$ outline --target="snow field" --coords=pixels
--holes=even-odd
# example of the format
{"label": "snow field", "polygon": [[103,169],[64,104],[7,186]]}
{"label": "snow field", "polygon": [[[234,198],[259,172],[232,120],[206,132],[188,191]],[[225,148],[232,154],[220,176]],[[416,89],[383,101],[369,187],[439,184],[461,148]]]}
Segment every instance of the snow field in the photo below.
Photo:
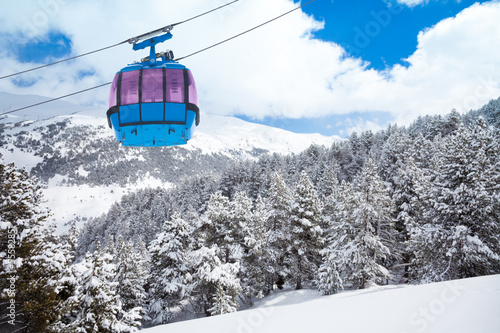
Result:
{"label": "snow field", "polygon": [[[71,226],[67,224],[78,217],[83,218],[90,218],[97,217],[108,212],[111,207],[114,203],[119,202],[123,195],[148,187],[152,188],[160,186],[168,187],[172,184],[165,184],[152,177],[145,178],[136,184],[131,184],[126,187],[122,187],[117,185],[111,186],[103,186],[95,187],[87,185],[71,186],[60,185],[65,176],[58,175],[50,180],[47,188],[42,189],[45,205],[49,207],[51,211],[51,215],[50,219],[56,222],[57,226],[57,233],[61,234],[67,231]],[[80,219],[81,225],[77,225],[80,229],[85,221]]]}
{"label": "snow field", "polygon": [[276,128],[247,122],[237,118],[211,115],[202,115],[202,121],[197,129],[193,138],[185,148],[188,149],[201,149],[204,154],[223,152],[240,151],[243,153],[243,157],[252,158],[252,156],[243,152],[250,152],[254,148],[267,150],[271,153],[287,154],[294,153],[300,153],[312,144],[323,145],[329,147],[334,142],[343,140],[336,136],[329,137],[318,134],[299,134]]}
{"label": "snow field", "polygon": [[276,333],[333,332],[364,333],[370,332],[397,333],[431,332],[442,333],[500,333],[500,275],[489,276],[415,286],[373,286],[365,290],[346,291],[330,296],[321,296],[314,290],[295,290],[278,292],[259,301],[253,308],[234,313],[159,326],[144,330],[145,333],[189,333],[193,332],[214,333]]}

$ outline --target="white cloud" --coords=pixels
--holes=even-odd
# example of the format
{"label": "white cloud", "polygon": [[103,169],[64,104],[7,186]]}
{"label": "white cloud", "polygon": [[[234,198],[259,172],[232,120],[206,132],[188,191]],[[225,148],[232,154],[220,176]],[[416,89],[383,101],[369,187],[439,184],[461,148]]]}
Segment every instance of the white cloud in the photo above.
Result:
{"label": "white cloud", "polygon": [[416,7],[414,6],[425,4],[429,2],[429,0],[397,0],[398,3],[404,5],[408,6],[409,7]]}
{"label": "white cloud", "polygon": [[[409,67],[396,66],[383,72],[371,69],[360,59],[348,58],[341,47],[335,44],[313,39],[310,32],[322,28],[323,24],[298,11],[248,34],[195,56],[185,59],[183,63],[191,68],[196,78],[203,112],[218,114],[244,114],[251,117],[313,117],[369,111],[388,111],[402,122],[408,122],[423,114],[447,113],[454,107],[462,112],[477,107],[500,94],[500,59],[497,54],[500,47],[500,3],[495,1],[475,5],[419,34],[417,51],[408,58]],[[45,0],[27,5],[9,1],[0,16],[0,21],[5,33],[16,37],[16,42],[24,42],[19,33],[43,35],[50,30],[58,30],[71,37],[74,53],[78,54],[112,44],[216,7],[226,2],[219,0],[192,0],[188,1],[152,0],[139,4],[134,0],[84,1]],[[297,4],[287,0],[253,0],[238,2],[220,11],[177,27],[173,31],[174,38],[157,49],[172,48],[178,58],[232,36],[294,8]],[[30,93],[55,97],[110,81],[117,70],[129,63],[146,55],[148,51],[134,52],[128,44],[110,50],[25,75],[26,80],[34,79],[39,80],[33,86],[26,88],[15,87],[9,80],[0,80],[0,90],[17,93]],[[0,76],[31,67],[35,64],[17,62],[4,48],[0,53]],[[97,103],[107,101],[107,88],[73,97],[76,102]],[[95,70],[95,75],[79,79],[78,71]]]}
{"label": "white cloud", "polygon": [[[411,8],[412,8],[419,5],[424,5],[428,4],[431,0],[396,0],[397,3],[403,5],[407,6]],[[463,0],[452,0],[455,2],[459,3]],[[384,0],[387,1],[395,1],[393,0]],[[449,0],[444,0],[445,2]]]}
{"label": "white cloud", "polygon": [[493,98],[497,98],[500,94],[500,60],[497,55],[500,48],[500,25],[497,20],[500,15],[500,2],[489,2],[481,5],[476,4],[464,10],[455,17],[444,20],[428,30],[419,33],[417,51],[406,60],[411,64],[408,68],[395,67],[392,71],[394,85],[409,97],[407,110],[413,115],[418,114],[431,114],[448,112],[452,108],[456,108],[460,113],[479,107]]}

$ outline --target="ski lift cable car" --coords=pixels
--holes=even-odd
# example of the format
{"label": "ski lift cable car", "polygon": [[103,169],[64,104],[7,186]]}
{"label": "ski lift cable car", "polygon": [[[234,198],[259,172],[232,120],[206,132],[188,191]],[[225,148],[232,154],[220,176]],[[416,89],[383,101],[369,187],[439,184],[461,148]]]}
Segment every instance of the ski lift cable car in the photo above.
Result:
{"label": "ski lift cable car", "polygon": [[[140,50],[150,47],[150,55],[139,62],[128,65],[117,72],[112,83],[109,95],[109,108],[107,112],[108,126],[114,130],[116,139],[124,146],[155,147],[180,145],[185,144],[192,138],[195,128],[200,122],[200,115],[195,80],[190,70],[185,66],[175,61],[172,51],[156,53],[155,46],[172,38],[171,30],[172,25],[161,29],[162,35],[151,37],[158,30],[133,38],[128,42],[133,43],[133,50]],[[144,38],[148,38],[143,41],[138,41]]]}

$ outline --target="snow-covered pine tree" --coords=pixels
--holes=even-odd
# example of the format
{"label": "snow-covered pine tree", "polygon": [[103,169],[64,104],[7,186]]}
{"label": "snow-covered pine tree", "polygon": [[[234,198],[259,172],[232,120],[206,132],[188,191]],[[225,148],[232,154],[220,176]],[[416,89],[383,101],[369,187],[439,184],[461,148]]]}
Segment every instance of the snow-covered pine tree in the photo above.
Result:
{"label": "snow-covered pine tree", "polygon": [[263,253],[264,249],[264,220],[266,216],[261,206],[257,217],[252,202],[245,192],[236,192],[232,201],[217,193],[211,197],[208,207],[205,222],[202,226],[206,246],[218,245],[221,252],[217,254],[220,260],[225,263],[240,262],[239,277],[241,281],[243,299],[248,302],[254,296],[265,290],[265,277],[264,270],[265,265]]}
{"label": "snow-covered pine tree", "polygon": [[324,170],[322,179],[320,181],[318,186],[322,195],[321,199],[323,202],[323,206],[321,222],[321,226],[324,232],[324,237],[327,244],[328,244],[328,235],[331,231],[331,227],[334,215],[337,208],[337,202],[339,195],[340,184],[338,180],[337,175],[338,166],[336,162],[331,163],[331,167]]}
{"label": "snow-covered pine tree", "polygon": [[271,183],[267,195],[266,201],[269,214],[266,225],[267,243],[268,253],[269,257],[268,282],[270,284],[269,288],[271,291],[275,283],[280,289],[283,286],[285,277],[289,274],[288,270],[285,265],[284,261],[287,254],[287,247],[291,240],[290,223],[290,218],[291,206],[293,198],[291,191],[282,178],[278,173],[274,173],[271,179]]}
{"label": "snow-covered pine tree", "polygon": [[378,163],[378,170],[380,170],[380,175],[382,179],[393,184],[398,169],[404,165],[408,156],[408,149],[413,145],[410,138],[403,129],[399,129],[394,132],[391,135],[384,144],[382,150],[382,154]]}
{"label": "snow-covered pine tree", "polygon": [[442,234],[441,228],[432,224],[426,217],[429,200],[429,196],[433,191],[433,185],[432,180],[436,177],[437,171],[433,169],[421,169],[412,163],[413,158],[410,158],[409,163],[401,171],[401,179],[394,196],[393,201],[398,209],[400,209],[397,217],[397,223],[403,223],[405,232],[407,233],[406,247],[404,256],[407,261],[406,277],[411,281],[415,283],[428,282],[431,275],[429,268],[432,266],[429,264],[434,262],[436,254],[440,247],[439,245]]}
{"label": "snow-covered pine tree", "polygon": [[359,136],[357,132],[353,132],[350,136],[348,140],[348,144],[346,148],[348,148],[347,157],[346,155],[348,161],[350,158],[350,163],[345,165],[344,167],[349,176],[348,180],[353,180],[355,177],[361,170],[369,154],[364,143]]}
{"label": "snow-covered pine tree", "polygon": [[[320,251],[322,259],[316,279],[316,283],[319,291],[325,295],[330,295],[336,293],[343,288],[343,282],[340,276],[337,266],[335,262],[337,255],[333,246],[334,242],[337,237],[335,227],[340,219],[341,199],[341,187],[337,179],[336,173],[331,178],[331,182],[326,182],[325,185],[329,184],[330,189],[326,193],[330,194],[324,198],[324,205],[322,218],[324,231],[323,237],[325,242],[325,246]],[[325,169],[325,173],[333,174],[333,169],[330,173]]]}
{"label": "snow-covered pine tree", "polygon": [[[113,259],[114,264],[116,261],[116,255],[115,238],[113,234],[109,234],[111,235],[108,235],[106,246],[106,252],[110,254]],[[120,236],[122,235],[120,234],[119,234]],[[123,246],[123,244],[120,245]]]}
{"label": "snow-covered pine tree", "polygon": [[227,313],[236,312],[238,305],[234,298],[224,290],[223,284],[219,281],[216,285],[216,291],[212,297],[212,307],[207,311],[212,315],[221,315]]}
{"label": "snow-covered pine tree", "polygon": [[22,301],[22,313],[28,317],[26,328],[29,330],[55,332],[54,326],[62,317],[66,313],[72,310],[74,305],[72,298],[76,290],[75,277],[70,264],[73,259],[73,254],[69,244],[64,242],[59,236],[55,236],[55,225],[39,226],[32,229],[26,236],[23,242],[29,250],[17,272],[18,281],[16,285],[18,289],[16,300]]}
{"label": "snow-covered pine tree", "polygon": [[334,160],[328,165],[324,169],[321,177],[318,182],[318,193],[323,201],[327,198],[333,196],[339,185],[338,175],[338,170],[339,168],[338,163]]}
{"label": "snow-covered pine tree", "polygon": [[139,255],[141,259],[140,262],[141,262],[143,266],[142,270],[145,271],[149,271],[149,253],[147,249],[146,244],[143,242],[142,237],[138,236],[136,243],[136,250]]}
{"label": "snow-covered pine tree", "polygon": [[463,126],[462,118],[460,114],[456,109],[452,109],[450,113],[445,116],[443,125],[442,134],[443,136],[447,136],[453,133],[457,130],[462,126]]}
{"label": "snow-covered pine tree", "polygon": [[413,160],[416,166],[422,170],[431,169],[433,165],[433,161],[437,155],[436,146],[433,142],[427,139],[420,133],[417,137],[413,139],[412,145],[410,146],[408,151],[409,155]]}
{"label": "snow-covered pine tree", "polygon": [[147,275],[145,260],[135,249],[133,245],[132,241],[125,242],[124,238],[120,234],[116,243],[114,260],[113,261],[116,266],[116,273],[113,281],[118,283],[117,288],[117,293],[120,297],[123,310],[127,312],[135,308],[139,312],[143,311],[142,306],[146,297],[144,287],[146,283]]}
{"label": "snow-covered pine tree", "polygon": [[[49,213],[47,209],[41,206],[42,198],[40,187],[35,179],[31,178],[25,170],[18,170],[13,163],[7,165],[0,158],[0,191],[1,199],[0,212],[2,220],[2,227],[5,228],[9,227],[14,228],[20,233],[34,225],[38,222],[46,220]],[[0,246],[4,246],[9,242],[2,242]],[[16,225],[12,224],[16,221]]]}
{"label": "snow-covered pine tree", "polygon": [[77,225],[76,221],[73,221],[69,230],[61,236],[62,241],[68,246],[70,250],[73,255],[77,253],[76,252],[78,244],[78,238],[80,231],[80,230]]}
{"label": "snow-covered pine tree", "polygon": [[[253,210],[247,221],[246,227],[241,230],[246,230],[243,235],[240,275],[239,274],[242,288],[242,295],[245,301],[251,302],[251,298],[255,296],[261,297],[270,291],[266,283],[267,274],[268,258],[266,243],[265,224],[268,217],[268,213],[265,204],[260,196],[258,196]],[[234,215],[243,213],[242,208],[247,206],[240,203],[246,201],[243,193],[237,195],[232,204],[235,205],[234,210]],[[242,199],[237,199],[239,195]]]}
{"label": "snow-covered pine tree", "polygon": [[500,97],[494,100],[490,100],[489,103],[484,106],[479,110],[478,109],[478,113],[484,117],[487,122],[498,129],[500,129]]}
{"label": "snow-covered pine tree", "polygon": [[58,296],[62,301],[59,307],[59,318],[48,326],[46,330],[48,332],[64,332],[67,327],[67,324],[74,320],[73,313],[77,306],[79,282],[79,278],[80,274],[79,269],[82,265],[76,264],[74,256],[78,245],[78,234],[79,230],[77,227],[76,221],[74,221],[70,229],[64,234],[59,237],[59,240],[56,246],[63,254],[67,259],[68,266],[66,266],[63,276],[58,279],[58,285],[59,289]]}
{"label": "snow-covered pine tree", "polygon": [[116,288],[117,282],[111,282],[115,275],[116,266],[111,263],[112,257],[102,249],[98,242],[96,252],[87,255],[84,262],[79,266],[87,269],[82,272],[78,285],[79,289],[75,300],[77,304],[73,316],[73,321],[62,327],[62,331],[77,332],[136,332],[140,324],[141,317],[137,309],[133,309],[127,312],[123,310],[120,298],[116,293]]}
{"label": "snow-covered pine tree", "polygon": [[288,256],[284,259],[290,270],[290,278],[295,284],[296,289],[301,289],[304,281],[313,279],[321,260],[319,252],[323,244],[323,231],[320,225],[322,204],[319,199],[316,191],[307,174],[303,171],[294,192],[294,201],[292,205],[290,218],[291,230],[291,242],[287,248]]}
{"label": "snow-covered pine tree", "polygon": [[387,279],[390,277],[387,270],[380,264],[391,256],[390,248],[394,248],[395,242],[395,233],[392,220],[393,208],[386,183],[385,184],[377,173],[377,166],[370,157],[363,167],[362,172],[354,184],[359,196],[353,218],[356,226],[358,230],[363,249],[362,253],[365,257],[365,261],[364,265],[359,266],[360,271],[355,275],[360,283],[360,287],[363,288],[366,282],[384,278]]}
{"label": "snow-covered pine tree", "polygon": [[255,242],[253,214],[253,204],[251,200],[245,192],[237,192],[230,204],[229,210],[230,224],[229,222],[227,232],[232,235],[233,242],[232,247],[239,246],[244,248]]}
{"label": "snow-covered pine tree", "polygon": [[352,185],[343,183],[341,187],[336,216],[333,222],[330,243],[327,248],[341,274],[343,281],[363,289],[366,282],[389,278],[389,271],[381,265],[381,261],[390,255],[390,249],[382,242],[382,238],[391,239],[391,203],[385,185],[376,172],[376,166],[370,158],[363,168],[362,172],[356,181],[356,191]]}
{"label": "snow-covered pine tree", "polygon": [[177,308],[181,306],[181,301],[185,299],[189,294],[189,290],[184,282],[184,278],[187,273],[189,268],[186,259],[191,248],[190,241],[192,230],[180,214],[176,212],[171,218],[171,220],[164,223],[163,229],[150,244],[149,249],[151,260],[151,269],[149,285],[149,305],[148,314],[151,324],[155,325],[169,322],[173,317]]}
{"label": "snow-covered pine tree", "polygon": [[223,262],[230,262],[231,248],[235,242],[237,237],[235,233],[236,228],[232,227],[233,222],[231,218],[230,205],[229,197],[223,196],[219,191],[211,196],[207,206],[207,210],[200,229],[205,245],[209,247],[217,243],[220,252],[222,253],[218,254]]}
{"label": "snow-covered pine tree", "polygon": [[238,276],[240,268],[239,262],[231,263],[223,263],[219,257],[220,250],[216,244],[209,247],[202,247],[189,253],[188,261],[192,273],[186,275],[186,281],[191,291],[191,302],[194,309],[198,314],[204,314],[208,316],[222,313],[228,309],[236,311],[237,297],[241,291],[241,285]]}
{"label": "snow-covered pine tree", "polygon": [[268,236],[266,233],[266,225],[270,214],[264,199],[259,195],[255,203],[254,216],[254,230],[256,242],[252,249],[252,254],[255,258],[253,266],[253,270],[255,289],[257,292],[257,297],[260,298],[272,291],[272,286],[268,282],[270,262],[270,258],[268,244]]}
{"label": "snow-covered pine tree", "polygon": [[409,264],[414,260],[413,251],[409,246],[409,242],[411,230],[415,226],[416,220],[420,219],[420,211],[421,204],[417,187],[425,186],[429,183],[424,171],[417,167],[414,162],[412,157],[409,157],[408,161],[399,169],[394,179],[394,186],[392,198],[392,202],[395,209],[395,222],[394,226],[397,234],[396,238],[397,240],[395,246],[391,247],[391,251],[397,255],[400,259],[400,268],[404,270],[398,269],[392,273],[399,274],[403,282],[407,282],[410,280],[409,271]]}
{"label": "snow-covered pine tree", "polygon": [[72,255],[68,246],[61,243],[59,237],[54,236],[55,226],[47,222],[48,210],[41,205],[42,199],[40,188],[36,183],[35,179],[29,177],[25,170],[16,170],[14,164],[6,164],[0,162],[0,261],[1,265],[0,276],[1,298],[10,306],[16,306],[15,318],[8,316],[9,312],[2,313],[0,323],[7,323],[11,320],[20,330],[35,331],[47,331],[47,327],[57,321],[66,309],[65,302],[71,293],[67,281],[72,278],[69,264],[72,259]]}
{"label": "snow-covered pine tree", "polygon": [[173,193],[173,199],[179,209],[184,212],[189,210],[189,205],[195,212],[200,214],[206,210],[206,206],[209,200],[211,195],[217,191],[217,184],[213,176],[207,175],[208,176],[190,177],[185,179],[182,183],[178,185],[178,191]]}
{"label": "snow-covered pine tree", "polygon": [[298,156],[297,164],[299,170],[305,171],[308,175],[311,181],[316,184],[321,177],[322,172],[326,163],[325,147],[314,144],[310,146]]}
{"label": "snow-covered pine tree", "polygon": [[334,294],[343,289],[343,282],[339,274],[337,267],[335,263],[335,256],[329,254],[332,253],[327,250],[323,252],[323,261],[320,266],[318,272],[317,281],[318,291],[324,295],[330,295]]}
{"label": "snow-covered pine tree", "polygon": [[442,139],[440,143],[441,150],[438,157],[438,168],[435,176],[431,181],[431,186],[421,187],[420,194],[422,201],[422,218],[412,231],[410,242],[415,255],[414,267],[424,281],[435,281],[462,278],[500,272],[499,242],[500,224],[499,187],[500,174],[499,159],[500,149],[497,137],[480,118],[477,123],[469,129],[462,126],[451,135]]}
{"label": "snow-covered pine tree", "polygon": [[231,202],[229,210],[231,222],[229,225],[232,229],[227,232],[233,235],[233,243],[230,247],[230,258],[240,263],[239,277],[242,290],[243,301],[251,302],[251,297],[256,294],[253,269],[252,265],[258,263],[258,258],[255,257],[255,250],[259,251],[259,247],[262,241],[256,237],[254,224],[253,203],[248,197],[245,192],[238,192],[234,194],[234,198]]}
{"label": "snow-covered pine tree", "polygon": [[330,221],[330,227],[325,235],[326,241],[326,246],[322,249],[321,253],[323,257],[323,263],[331,259],[341,274],[341,277],[344,281],[352,271],[350,257],[350,253],[357,249],[357,244],[353,243],[357,235],[357,231],[354,225],[353,216],[353,212],[355,208],[356,195],[352,183],[347,183],[343,180],[339,187],[338,193],[332,215]]}

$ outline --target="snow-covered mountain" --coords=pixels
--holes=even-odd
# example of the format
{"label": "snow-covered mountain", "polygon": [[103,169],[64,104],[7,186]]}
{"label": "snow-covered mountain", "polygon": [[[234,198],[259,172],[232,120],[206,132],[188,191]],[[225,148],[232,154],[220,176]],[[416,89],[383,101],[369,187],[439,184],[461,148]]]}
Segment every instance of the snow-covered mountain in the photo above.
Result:
{"label": "snow-covered mountain", "polygon": [[[236,118],[201,114],[201,124],[196,130],[194,138],[185,146],[162,148],[141,148],[121,147],[114,139],[113,131],[107,127],[104,109],[82,106],[63,101],[56,101],[0,117],[0,153],[5,161],[26,169],[46,184],[44,194],[57,222],[63,224],[78,216],[87,217],[101,215],[124,194],[139,188],[163,186],[168,187],[186,178],[206,174],[222,173],[228,165],[242,159],[255,159],[266,153],[291,154],[301,152],[312,144],[329,146],[341,138],[324,136],[317,134],[298,134],[267,126],[246,122]],[[32,95],[17,95],[0,92],[0,113],[8,112],[17,108],[45,101],[49,98]]]}
{"label": "snow-covered mountain", "polygon": [[[328,146],[342,138],[336,136],[328,137],[318,134],[299,134],[280,129],[254,123],[250,123],[234,117],[207,115],[202,112],[202,120],[200,125],[196,130],[195,136],[188,145],[176,148],[193,151],[199,149],[204,154],[221,154],[233,158],[241,157],[250,158],[265,152],[285,154],[301,152],[312,144],[324,145]],[[60,100],[0,117],[0,123],[12,130],[6,134],[13,134],[63,121],[68,121],[74,126],[81,126],[88,125],[94,127],[105,126],[105,110],[82,106]],[[49,98],[33,95],[18,95],[0,92],[0,113],[8,112],[17,108],[49,100]],[[100,136],[112,138],[114,134],[107,127],[101,131]],[[18,123],[16,127],[4,125],[8,123]]]}
{"label": "snow-covered mountain", "polygon": [[75,104],[62,100],[58,100],[46,103],[50,98],[36,95],[20,95],[4,92],[0,92],[0,114],[9,112],[29,105],[33,105],[41,103],[45,103],[34,107],[18,111],[5,116],[0,116],[0,123],[26,121],[30,120],[37,121],[48,119],[56,116],[74,114],[74,113],[91,112],[95,108]]}

